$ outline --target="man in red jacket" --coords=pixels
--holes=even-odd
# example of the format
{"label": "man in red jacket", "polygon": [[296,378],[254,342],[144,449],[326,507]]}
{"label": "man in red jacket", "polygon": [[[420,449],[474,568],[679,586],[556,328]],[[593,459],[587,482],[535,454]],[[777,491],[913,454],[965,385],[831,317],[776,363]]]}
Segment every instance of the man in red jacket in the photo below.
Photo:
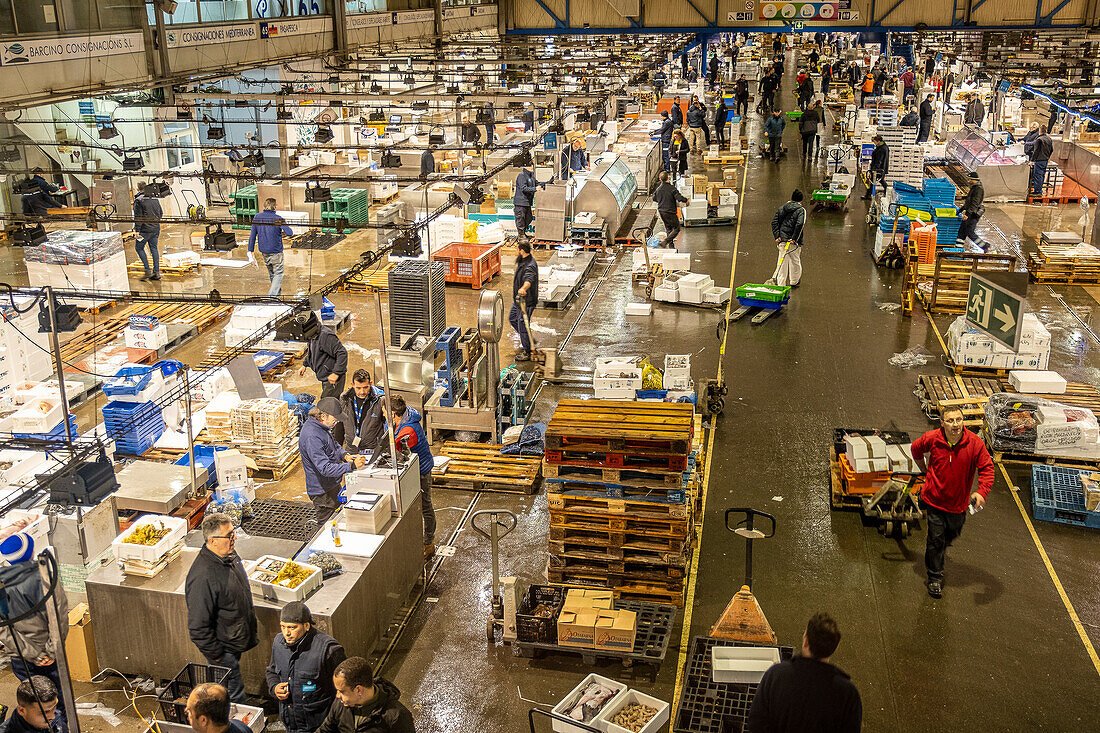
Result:
{"label": "man in red jacket", "polygon": [[[926,432],[912,444],[912,455],[918,466],[926,475],[920,503],[927,516],[927,540],[925,561],[928,579],[926,584],[929,595],[936,599],[942,596],[944,562],[946,549],[960,535],[970,504],[976,511],[982,509],[994,482],[994,466],[983,441],[974,433],[964,428],[962,410],[948,407],[941,416],[942,428]],[[971,491],[976,473],[978,477],[978,489]]]}

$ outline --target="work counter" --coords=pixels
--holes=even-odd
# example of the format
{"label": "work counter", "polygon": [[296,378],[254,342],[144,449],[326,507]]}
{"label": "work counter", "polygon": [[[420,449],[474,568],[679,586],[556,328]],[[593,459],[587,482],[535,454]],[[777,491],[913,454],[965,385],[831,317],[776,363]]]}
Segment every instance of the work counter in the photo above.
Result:
{"label": "work counter", "polygon": [[[125,674],[150,676],[157,680],[172,678],[188,662],[205,662],[189,638],[184,588],[187,575],[202,543],[201,532],[189,532],[182,554],[152,579],[123,575],[115,563],[98,569],[88,577],[86,585],[100,667],[115,669]],[[385,538],[371,558],[337,555],[344,572],[327,580],[306,601],[318,628],[336,638],[350,655],[369,655],[407,598],[422,571],[423,528],[420,501],[411,501],[404,514],[391,520],[383,533]],[[282,604],[267,603],[254,595],[260,644],[242,656],[241,669],[247,690],[253,694],[264,692],[264,671],[269,661],[272,640],[279,631],[279,614]],[[293,558],[312,543],[255,536],[238,539],[237,552],[246,563],[267,554]],[[315,537],[331,531],[324,525]]]}

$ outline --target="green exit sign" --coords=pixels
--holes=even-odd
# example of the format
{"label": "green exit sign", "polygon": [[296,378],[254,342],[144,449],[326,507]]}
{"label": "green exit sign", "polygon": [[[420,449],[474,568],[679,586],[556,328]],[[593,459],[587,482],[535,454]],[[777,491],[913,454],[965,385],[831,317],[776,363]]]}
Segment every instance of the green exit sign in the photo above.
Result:
{"label": "green exit sign", "polygon": [[967,303],[966,322],[1013,351],[1018,351],[1024,302],[1023,297],[977,274],[971,274]]}

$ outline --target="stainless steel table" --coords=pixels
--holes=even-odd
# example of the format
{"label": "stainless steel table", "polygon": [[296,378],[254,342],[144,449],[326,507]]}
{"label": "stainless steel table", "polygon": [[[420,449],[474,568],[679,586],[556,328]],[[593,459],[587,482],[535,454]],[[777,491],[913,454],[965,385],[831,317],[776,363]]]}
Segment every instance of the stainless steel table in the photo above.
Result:
{"label": "stainless steel table", "polygon": [[[123,575],[114,563],[95,571],[87,580],[87,593],[100,666],[113,668],[125,674],[147,675],[157,679],[170,679],[188,662],[205,662],[202,656],[189,639],[184,584],[201,542],[201,534],[192,531],[181,555],[157,576],[149,579]],[[345,572],[327,581],[305,601],[314,616],[316,626],[341,642],[349,655],[369,655],[408,596],[422,571],[422,517],[420,501],[413,501],[405,514],[387,525],[386,538],[372,558],[340,556]],[[264,670],[269,661],[272,640],[279,631],[279,604],[266,603],[254,596],[259,632],[259,646],[243,655],[241,667],[247,691],[256,694],[264,692]],[[267,554],[293,558],[303,546],[301,542],[252,536],[239,541],[236,549],[244,560],[253,560]]]}

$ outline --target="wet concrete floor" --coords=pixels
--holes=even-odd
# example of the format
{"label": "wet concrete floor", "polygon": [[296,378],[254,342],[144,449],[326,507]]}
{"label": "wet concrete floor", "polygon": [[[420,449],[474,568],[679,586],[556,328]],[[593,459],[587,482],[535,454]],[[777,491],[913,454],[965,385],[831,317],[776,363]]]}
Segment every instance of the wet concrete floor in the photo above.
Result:
{"label": "wet concrete floor", "polygon": [[[867,731],[992,730],[1094,730],[1099,675],[1053,581],[1055,571],[1092,644],[1100,642],[1100,600],[1095,589],[1100,566],[1092,532],[1040,521],[1031,533],[1028,473],[1010,470],[1024,514],[1000,471],[986,511],[971,520],[949,555],[944,599],[931,600],[923,587],[924,529],[905,540],[886,539],[852,513],[829,511],[828,454],[833,427],[881,427],[920,432],[931,427],[912,392],[921,373],[946,374],[931,322],[919,308],[911,319],[879,306],[901,301],[901,273],[877,268],[869,257],[871,233],[864,223],[865,204],[854,197],[847,213],[812,213],[807,221],[803,282],[786,309],[760,326],[732,323],[723,363],[729,394],[715,433],[705,509],[700,518],[695,588],[655,681],[612,664],[590,669],[574,656],[518,659],[507,645],[486,645],[484,631],[489,604],[490,546],[464,524],[471,509],[508,508],[520,517],[517,531],[501,542],[501,571],[533,583],[546,579],[547,497],[436,490],[433,498],[440,521],[436,544],[452,544],[456,553],[429,564],[427,585],[399,635],[374,655],[382,675],[397,683],[422,732],[528,730],[527,710],[551,706],[591,671],[618,678],[665,701],[673,698],[683,641],[707,632],[743,579],[744,541],[723,527],[723,510],[744,505],[772,513],[778,519],[776,537],[756,545],[753,588],[781,643],[798,647],[807,617],[822,609],[836,617],[844,637],[833,661],[851,675],[862,696]],[[651,319],[625,318],[624,304],[645,298],[641,288],[631,287],[629,251],[609,265],[598,263],[580,295],[567,310],[536,312],[536,338],[555,345],[577,324],[562,353],[566,369],[590,370],[597,355],[691,353],[696,384],[716,375],[719,357],[716,311],[655,303]],[[718,284],[735,284],[766,281],[776,264],[770,219],[796,186],[809,192],[824,176],[823,158],[801,165],[793,129],[786,131],[791,154],[777,165],[758,157],[759,117],[748,115],[751,145],[741,227],[686,228],[677,246],[692,253],[692,270],[710,274]],[[1051,367],[1072,380],[1100,383],[1098,341],[1091,328],[1098,301],[1081,287],[1030,285],[1029,302],[1053,333]],[[1032,250],[1042,230],[1073,227],[1079,214],[1075,207],[991,206],[980,232],[999,249]],[[288,252],[285,294],[304,292],[333,277],[370,246],[371,234],[361,232],[326,252]],[[169,292],[266,292],[266,274],[260,269],[204,268],[201,276],[139,286]],[[351,369],[369,363],[379,345],[374,297],[341,293],[332,297],[338,308],[352,311],[352,325],[340,335],[350,346]],[[475,326],[477,291],[448,287],[448,324]],[[535,407],[535,419],[548,419],[558,398],[586,395],[585,388],[544,386]],[[172,354],[193,364],[222,343],[216,328]],[[261,488],[260,495],[305,499],[301,473]],[[924,347],[932,361],[913,370],[890,366],[888,358],[913,346]],[[3,280],[26,282],[20,254],[0,259]],[[502,277],[492,283],[511,304],[511,251]],[[292,392],[316,386],[310,375],[286,380]],[[501,361],[506,364],[515,342],[506,328]],[[722,174],[695,161],[692,168],[715,178]],[[126,704],[116,692],[101,698],[119,708]],[[125,715],[122,730],[137,729],[138,720]],[[80,412],[82,427],[92,424],[91,408]],[[932,318],[943,333],[953,317]],[[0,689],[8,689],[13,678],[4,672]],[[93,729],[110,728],[97,719],[87,720]],[[782,103],[794,106],[786,83]],[[170,250],[182,240],[165,236]]]}

